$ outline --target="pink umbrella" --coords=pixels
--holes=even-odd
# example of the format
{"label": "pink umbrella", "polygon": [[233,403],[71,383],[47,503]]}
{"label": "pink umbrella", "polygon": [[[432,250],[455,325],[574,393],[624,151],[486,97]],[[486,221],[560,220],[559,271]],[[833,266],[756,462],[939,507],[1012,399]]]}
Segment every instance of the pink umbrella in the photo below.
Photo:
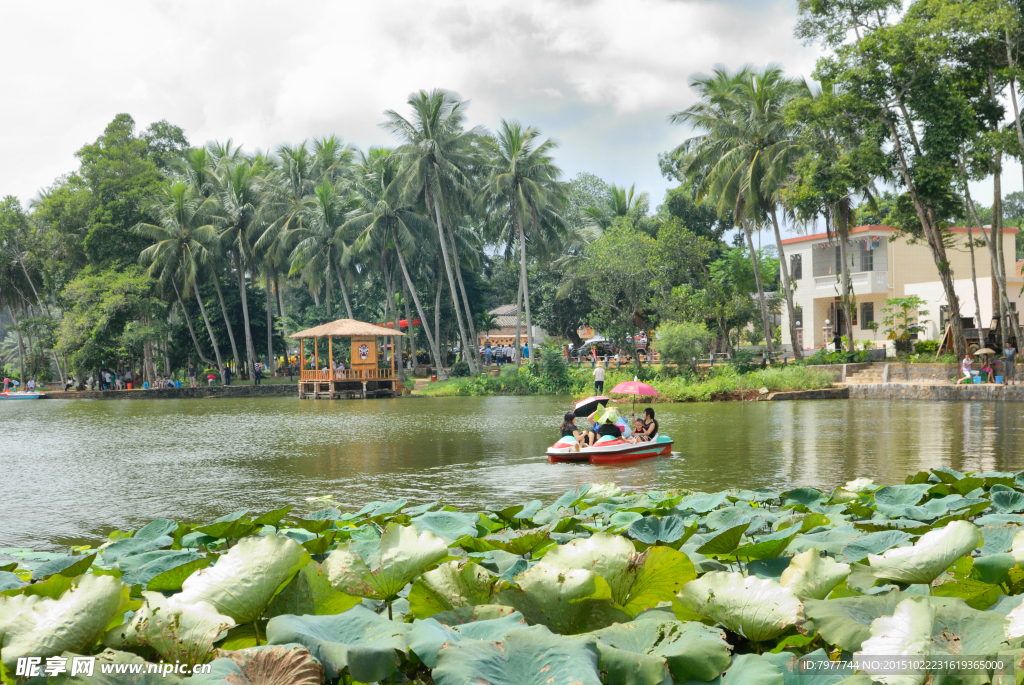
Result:
{"label": "pink umbrella", "polygon": [[620,383],[610,390],[611,394],[634,394],[633,408],[635,412],[636,395],[651,396],[658,396],[659,394],[653,387],[645,383],[639,382],[635,376],[633,381]]}

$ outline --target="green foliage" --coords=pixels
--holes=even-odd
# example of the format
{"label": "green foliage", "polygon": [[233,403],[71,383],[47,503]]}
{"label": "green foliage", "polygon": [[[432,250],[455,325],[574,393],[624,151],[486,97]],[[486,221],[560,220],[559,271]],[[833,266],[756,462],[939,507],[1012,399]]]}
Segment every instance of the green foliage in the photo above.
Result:
{"label": "green foliage", "polygon": [[471,372],[468,364],[465,360],[459,359],[452,367],[449,373],[450,376],[456,378],[461,378],[470,376]]}
{"label": "green foliage", "polygon": [[939,344],[939,340],[925,340],[921,341],[914,342],[914,353],[921,354],[933,355],[937,352]]}
{"label": "green foliage", "polygon": [[900,298],[891,298],[886,300],[885,306],[881,310],[883,326],[888,339],[894,341],[897,351],[906,352],[910,350],[913,342],[911,336],[925,330],[924,324],[929,321],[925,318],[930,312],[921,308],[926,302],[916,295]]}
{"label": "green foliage", "polygon": [[655,335],[654,348],[660,353],[663,364],[667,362],[675,364],[681,367],[692,364],[694,359],[704,358],[708,354],[714,337],[703,323],[698,324],[685,322],[666,322],[659,327]]}

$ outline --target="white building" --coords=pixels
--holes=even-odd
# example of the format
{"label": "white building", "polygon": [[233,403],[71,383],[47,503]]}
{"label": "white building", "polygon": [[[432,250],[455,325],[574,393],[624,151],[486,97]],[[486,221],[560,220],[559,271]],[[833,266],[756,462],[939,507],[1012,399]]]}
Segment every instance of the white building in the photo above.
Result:
{"label": "white building", "polygon": [[[928,312],[925,332],[919,336],[923,339],[939,339],[948,321],[949,308],[930,249],[924,241],[914,243],[888,226],[861,226],[851,230],[847,248],[855,307],[853,313],[853,339],[872,340],[881,345],[886,337],[881,327],[876,334],[867,325],[874,320],[880,323],[886,299],[916,295],[928,303],[924,307]],[[798,341],[805,350],[820,348],[826,342],[823,331],[827,321],[845,336],[838,274],[842,265],[838,243],[823,233],[784,240],[783,244],[794,285],[794,305],[796,309]],[[956,242],[946,250],[953,274],[962,317],[972,319],[964,325],[974,329],[975,305],[966,228],[949,228]],[[993,281],[989,251],[984,247],[975,247],[975,261],[982,327],[989,327],[993,316]],[[1007,273],[1007,293],[1012,305],[1018,309],[1024,301],[1020,292],[1024,279],[1015,258],[1016,228],[1004,228],[1003,242]],[[782,340],[785,345],[791,344],[787,310],[783,306]],[[975,240],[981,240],[980,228],[973,230]]]}

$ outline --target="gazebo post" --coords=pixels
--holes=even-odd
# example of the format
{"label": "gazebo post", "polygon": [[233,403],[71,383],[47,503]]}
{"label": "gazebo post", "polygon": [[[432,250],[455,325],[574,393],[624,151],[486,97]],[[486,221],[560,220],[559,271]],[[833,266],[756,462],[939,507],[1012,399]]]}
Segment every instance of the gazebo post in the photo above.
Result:
{"label": "gazebo post", "polygon": [[318,351],[318,344],[319,338],[314,338],[314,363],[315,371],[314,378],[318,379],[319,370]]}
{"label": "gazebo post", "polygon": [[333,336],[328,336],[329,346],[329,364],[328,362],[329,373],[332,381],[334,380],[333,371],[334,373],[333,354]]}
{"label": "gazebo post", "polygon": [[300,338],[300,353],[299,357],[300,367],[300,378],[299,380],[301,388],[305,368],[304,347],[304,339]]}
{"label": "gazebo post", "polygon": [[395,369],[395,342],[396,338],[393,336],[390,338],[391,342],[391,371],[392,385],[394,389]]}

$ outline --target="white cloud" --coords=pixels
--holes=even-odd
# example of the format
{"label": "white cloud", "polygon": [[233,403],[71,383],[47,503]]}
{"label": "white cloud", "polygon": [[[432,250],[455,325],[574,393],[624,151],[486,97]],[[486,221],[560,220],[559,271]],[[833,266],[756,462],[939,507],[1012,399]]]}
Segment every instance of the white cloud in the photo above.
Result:
{"label": "white cloud", "polygon": [[656,156],[684,139],[687,131],[667,124],[667,115],[694,102],[687,78],[720,65],[782,63],[790,74],[809,75],[817,51],[794,40],[795,0],[496,0],[485,3],[464,0],[349,2],[143,2],[136,0],[101,4],[70,2],[5,3],[0,9],[0,24],[7,29],[0,45],[2,106],[0,112],[0,192],[28,199],[58,175],[76,168],[73,152],[96,137],[115,114],[128,111],[142,127],[162,118],[183,127],[193,143],[230,138],[252,150],[334,133],[362,147],[391,142],[379,126],[385,109],[403,110],[407,94],[421,88],[446,87],[471,100],[470,123],[494,127],[501,117],[521,119],[562,142],[557,160],[569,176],[586,169],[620,185],[635,182],[657,201],[668,184],[659,174]]}

